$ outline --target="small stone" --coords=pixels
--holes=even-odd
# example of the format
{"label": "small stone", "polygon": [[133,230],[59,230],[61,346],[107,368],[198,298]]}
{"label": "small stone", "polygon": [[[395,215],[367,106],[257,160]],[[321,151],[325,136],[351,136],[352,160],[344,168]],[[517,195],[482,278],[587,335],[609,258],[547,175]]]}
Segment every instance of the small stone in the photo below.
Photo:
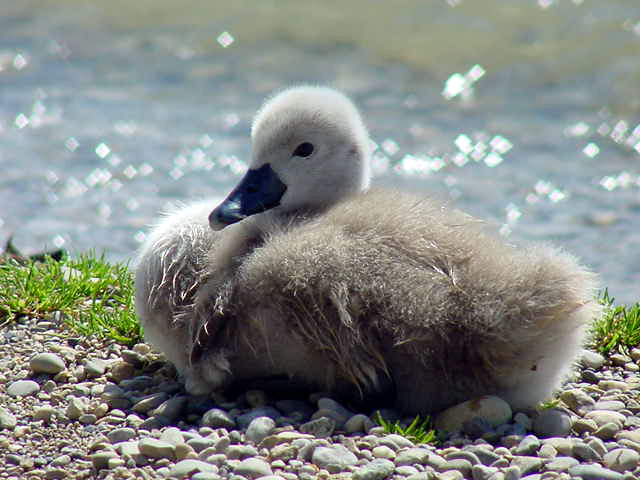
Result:
{"label": "small stone", "polygon": [[603,440],[607,440],[611,439],[621,430],[621,426],[619,424],[612,422],[608,422],[597,429],[593,434],[594,436],[599,438]]}
{"label": "small stone", "polygon": [[144,343],[137,343],[139,344],[135,344],[132,348],[133,351],[143,356],[144,356],[148,355],[151,351],[151,347],[148,345]]}
{"label": "small stone", "polygon": [[127,362],[121,361],[117,361],[112,365],[110,374],[115,383],[119,383],[124,380],[129,379],[134,376],[135,372],[135,367],[131,364]]}
{"label": "small stone", "polygon": [[276,434],[268,436],[260,443],[259,447],[262,448],[271,449],[275,446],[280,444],[293,442],[297,440],[303,439],[308,441],[314,438],[312,435],[305,434],[294,431],[284,431]]}
{"label": "small stone", "polygon": [[295,446],[286,444],[284,444],[275,446],[270,452],[271,459],[278,460],[289,461],[297,456],[299,450]]}
{"label": "small stone", "polygon": [[465,477],[465,475],[459,471],[455,470],[451,470],[440,473],[437,477],[438,480],[463,480]]}
{"label": "small stone", "polygon": [[581,464],[570,467],[568,473],[574,477],[580,477],[584,480],[623,480],[624,476],[623,474],[610,470],[594,464]]}
{"label": "small stone", "polygon": [[396,473],[403,476],[407,476],[415,475],[419,473],[418,469],[412,466],[407,465],[405,466],[396,467],[395,470]]}
{"label": "small stone", "polygon": [[275,428],[276,424],[272,418],[268,417],[257,417],[251,421],[248,427],[245,435],[246,439],[256,444],[258,444],[265,438],[271,434]]}
{"label": "small stone", "polygon": [[573,456],[581,460],[586,461],[590,461],[594,460],[597,461],[601,460],[602,456],[593,448],[589,445],[581,441],[577,441],[573,447]]}
{"label": "small stone", "polygon": [[537,457],[529,456],[514,456],[511,460],[511,466],[517,466],[523,476],[532,473],[539,472],[543,465],[543,460]]}
{"label": "small stone", "polygon": [[352,477],[353,480],[383,480],[394,472],[395,466],[393,462],[384,458],[380,458],[370,462],[366,465],[353,472]]}
{"label": "small stone", "polygon": [[273,473],[269,464],[263,460],[256,458],[248,458],[241,461],[234,469],[235,474],[244,476],[253,479],[263,476],[270,475]]}
{"label": "small stone", "polygon": [[350,465],[355,465],[357,462],[357,457],[343,445],[334,445],[330,447],[318,447],[313,451],[312,458],[312,462],[319,467],[327,470],[331,473],[336,473],[343,470]]}
{"label": "small stone", "polygon": [[113,444],[123,442],[130,440],[136,436],[136,432],[132,428],[128,428],[118,428],[111,431],[106,434],[108,439]]}
{"label": "small stone", "polygon": [[364,432],[364,428],[365,422],[368,418],[365,414],[356,414],[351,417],[345,422],[344,427],[345,431],[350,434],[360,432]]}
{"label": "small stone", "polygon": [[212,408],[205,413],[202,417],[201,421],[201,425],[206,426],[213,428],[222,428],[231,429],[235,428],[236,424],[229,414],[225,411],[217,408]]}
{"label": "small stone", "polygon": [[0,429],[7,429],[12,430],[17,424],[17,420],[15,416],[8,410],[0,406]]}
{"label": "small stone", "polygon": [[106,360],[98,359],[87,359],[84,363],[85,371],[86,375],[91,378],[102,376],[106,372],[107,364]]}
{"label": "small stone", "polygon": [[626,406],[624,402],[617,400],[600,400],[595,405],[595,410],[599,410],[620,411],[626,408]]}
{"label": "small stone", "polygon": [[612,380],[602,380],[598,382],[598,387],[605,391],[616,390],[626,391],[630,388],[628,384],[622,381]]}
{"label": "small stone", "polygon": [[217,473],[217,467],[206,462],[194,459],[186,459],[178,462],[171,468],[169,475],[171,477],[180,479],[187,478],[191,478],[194,473],[200,472]]}
{"label": "small stone", "polygon": [[418,448],[410,448],[402,451],[397,454],[394,460],[395,466],[401,466],[421,464],[425,464],[428,460],[430,453],[428,449],[422,448],[416,447]]}
{"label": "small stone", "polygon": [[30,360],[30,368],[35,373],[41,373],[56,374],[64,370],[66,366],[62,358],[53,353],[42,353],[34,355]]}
{"label": "small stone", "polygon": [[556,449],[552,446],[547,444],[541,446],[537,453],[537,454],[540,458],[551,459],[556,458],[556,457],[558,453]]}
{"label": "small stone", "polygon": [[582,416],[595,408],[595,401],[587,393],[580,389],[572,389],[565,391],[563,391],[559,398],[573,411]]}
{"label": "small stone", "polygon": [[574,458],[566,456],[562,456],[556,458],[549,462],[545,464],[545,469],[549,471],[564,472],[568,471],[572,467],[579,464],[580,462]]}
{"label": "small stone", "polygon": [[336,425],[335,421],[331,418],[325,417],[321,417],[300,425],[299,430],[302,433],[311,434],[318,438],[326,438],[332,435],[332,434],[335,429]]}
{"label": "small stone", "polygon": [[57,457],[52,460],[50,465],[55,467],[64,466],[69,465],[67,464],[71,463],[71,459],[70,455],[65,454]]}
{"label": "small stone", "polygon": [[604,464],[610,469],[621,473],[634,471],[637,467],[640,460],[640,456],[639,453],[628,448],[616,448],[605,454],[603,458]]}
{"label": "small stone", "polygon": [[168,394],[162,392],[154,393],[146,396],[137,402],[132,406],[132,410],[138,413],[145,413],[160,406],[164,402],[168,399]]}
{"label": "small stone", "polygon": [[599,370],[603,366],[605,362],[605,358],[601,355],[595,352],[588,350],[584,350],[580,359],[582,365],[587,368],[591,368],[595,370]]}
{"label": "small stone", "polygon": [[[195,451],[199,453],[209,448],[214,447],[215,443],[215,440],[211,438],[206,438],[199,436],[187,440],[186,443],[192,447]],[[230,441],[226,436],[226,447]]]}
{"label": "small stone", "polygon": [[186,405],[188,400],[186,396],[175,396],[177,397],[170,398],[161,403],[158,407],[149,412],[151,415],[158,416],[162,416],[172,421],[177,419],[182,413]]}
{"label": "small stone", "polygon": [[593,410],[585,415],[585,418],[594,420],[599,427],[600,427],[607,423],[612,422],[618,424],[622,428],[625,422],[625,416],[621,413],[612,411],[604,410]]}
{"label": "small stone", "polygon": [[97,420],[97,415],[93,414],[86,413],[81,415],[78,419],[79,422],[85,425],[91,425],[95,424]]}
{"label": "small stone", "polygon": [[121,352],[121,356],[124,361],[134,366],[134,368],[139,369],[143,367],[145,360],[143,356],[136,352],[132,350],[125,349]]}
{"label": "small stone", "polygon": [[253,419],[263,416],[269,417],[276,421],[281,415],[280,412],[274,408],[269,406],[255,408],[246,413],[237,416],[235,420],[237,425],[241,429],[246,429]]}
{"label": "small stone", "polygon": [[439,466],[436,470],[441,473],[447,471],[451,470],[455,470],[461,473],[465,477],[471,476],[472,468],[472,464],[468,460],[462,459],[456,459],[452,460],[448,460],[443,464]]}
{"label": "small stone", "polygon": [[109,460],[115,458],[119,458],[118,454],[112,451],[107,450],[105,451],[101,451],[90,456],[91,462],[92,460],[93,467],[97,470],[108,468]]}
{"label": "small stone", "polygon": [[175,458],[175,446],[169,443],[152,438],[143,438],[138,443],[138,448],[143,455],[153,458],[166,458],[171,460]]}
{"label": "small stone", "polygon": [[45,478],[48,480],[58,480],[66,478],[68,475],[67,471],[65,469],[53,468],[46,471]]}
{"label": "small stone", "polygon": [[558,437],[567,436],[571,431],[572,424],[570,416],[564,411],[557,409],[543,409],[534,420],[533,425],[533,430],[535,434],[543,438],[552,437]]}
{"label": "small stone", "polygon": [[19,380],[12,383],[7,389],[8,394],[14,397],[23,397],[32,395],[38,392],[40,388],[37,382],[30,380]]}
{"label": "small stone", "polygon": [[594,420],[589,419],[579,418],[574,422],[572,427],[573,431],[579,435],[586,433],[590,433],[595,432],[598,428],[598,426]]}
{"label": "small stone", "polygon": [[488,467],[481,464],[477,464],[472,467],[472,476],[473,480],[488,480],[492,478],[492,476],[499,472],[499,469],[494,467]]}
{"label": "small stone", "polygon": [[176,446],[185,442],[184,437],[182,433],[178,428],[174,427],[169,427],[163,431],[159,439],[162,441],[169,443]]}
{"label": "small stone", "polygon": [[469,446],[464,448],[464,450],[473,453],[479,460],[482,464],[486,466],[490,466],[499,459],[501,456],[485,447],[482,446],[472,445]]}
{"label": "small stone", "polygon": [[226,449],[225,453],[228,459],[245,459],[250,457],[254,457],[258,455],[258,451],[254,447],[250,445],[231,445]]}
{"label": "small stone", "polygon": [[528,435],[523,438],[519,444],[515,447],[514,452],[515,455],[530,455],[535,454],[540,447],[541,443],[539,439],[532,435]]}
{"label": "small stone", "polygon": [[50,423],[52,419],[56,412],[54,408],[50,406],[44,406],[36,409],[33,414],[33,419],[37,421],[37,420],[41,420],[46,423]]}
{"label": "small stone", "polygon": [[394,459],[396,455],[394,450],[393,450],[387,446],[383,445],[375,447],[372,451],[373,457],[377,458],[388,459]]}
{"label": "small stone", "polygon": [[513,419],[514,423],[518,424],[524,427],[525,431],[527,431],[531,430],[532,426],[532,421],[530,417],[522,412],[519,412],[514,415]]}
{"label": "small stone", "polygon": [[175,454],[176,460],[193,459],[197,459],[198,455],[193,448],[185,443],[179,443],[175,445]]}
{"label": "small stone", "polygon": [[461,431],[464,423],[476,417],[484,418],[489,424],[495,427],[509,422],[512,415],[511,407],[503,400],[495,396],[485,396],[464,402],[448,409],[439,414],[435,420],[435,429],[450,432]]}
{"label": "small stone", "polygon": [[81,397],[73,396],[69,398],[69,402],[65,413],[68,418],[72,420],[76,420],[80,418],[86,411],[87,407],[87,403],[85,399]]}
{"label": "small stone", "polygon": [[613,363],[613,365],[620,367],[623,367],[628,363],[632,362],[632,358],[629,356],[623,354],[617,353],[609,356],[609,360]]}

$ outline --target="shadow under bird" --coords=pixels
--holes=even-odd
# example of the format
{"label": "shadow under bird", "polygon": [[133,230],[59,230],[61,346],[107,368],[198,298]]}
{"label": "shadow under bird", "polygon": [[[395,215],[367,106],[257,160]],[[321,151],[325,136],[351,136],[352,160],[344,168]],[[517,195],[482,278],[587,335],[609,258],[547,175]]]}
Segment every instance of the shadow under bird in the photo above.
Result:
{"label": "shadow under bird", "polygon": [[546,244],[515,248],[474,218],[431,199],[394,191],[370,188],[370,140],[360,115],[349,98],[331,88],[304,86],[287,89],[267,101],[256,115],[252,128],[252,156],[248,172],[226,199],[212,211],[211,201],[203,201],[173,209],[150,231],[136,262],[136,307],[147,339],[175,365],[190,392],[200,394],[227,387],[232,382],[249,382],[279,375],[309,389],[328,391],[343,399],[365,402],[381,395],[393,398],[394,405],[407,414],[432,412],[487,393],[500,396],[516,408],[535,406],[563,382],[581,348],[587,327],[600,308],[594,300],[596,278],[567,253]]}

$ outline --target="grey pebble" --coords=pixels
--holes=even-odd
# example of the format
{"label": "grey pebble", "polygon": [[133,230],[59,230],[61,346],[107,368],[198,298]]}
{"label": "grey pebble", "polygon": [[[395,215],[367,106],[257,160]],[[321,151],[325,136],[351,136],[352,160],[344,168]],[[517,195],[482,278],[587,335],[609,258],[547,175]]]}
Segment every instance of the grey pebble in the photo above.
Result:
{"label": "grey pebble", "polygon": [[123,442],[130,440],[135,437],[136,433],[134,429],[126,427],[122,428],[118,428],[111,431],[107,433],[107,437],[112,444]]}
{"label": "grey pebble", "polygon": [[598,353],[590,350],[584,350],[580,359],[580,363],[587,368],[591,368],[595,370],[599,370],[603,366],[605,362],[605,358]]}
{"label": "grey pebble", "polygon": [[580,477],[584,480],[623,480],[624,476],[623,474],[607,469],[595,464],[580,464],[569,468],[569,474],[575,477]]}
{"label": "grey pebble", "polygon": [[160,440],[171,444],[176,446],[185,443],[184,437],[182,433],[177,427],[171,427],[166,429],[161,433]]}
{"label": "grey pebble", "polygon": [[439,472],[444,472],[450,470],[455,470],[461,473],[465,477],[470,477],[472,470],[472,463],[465,459],[456,459],[454,460],[449,460],[447,461],[436,469]]}
{"label": "grey pebble", "polygon": [[351,433],[364,432],[365,421],[370,418],[363,414],[355,414],[346,421],[344,425],[344,429],[347,433]]}
{"label": "grey pebble", "polygon": [[604,455],[603,460],[605,465],[612,470],[619,472],[634,471],[637,467],[640,460],[640,456],[637,451],[632,450],[628,448],[617,448],[610,451]]}
{"label": "grey pebble", "polygon": [[45,423],[49,423],[55,415],[57,411],[53,407],[49,406],[43,406],[36,409],[33,414],[33,419],[37,421],[40,420],[44,421]]}
{"label": "grey pebble", "polygon": [[15,416],[8,410],[0,406],[0,429],[7,429],[12,430],[17,424],[17,420]]}
{"label": "grey pebble", "polygon": [[422,448],[410,448],[399,452],[394,460],[395,466],[405,466],[418,464],[422,464],[426,463],[428,459],[430,454],[429,450]]}
{"label": "grey pebble", "polygon": [[194,459],[186,459],[178,462],[172,467],[169,473],[169,476],[181,479],[185,477],[190,477],[197,472],[202,472],[217,473],[217,467],[206,462]]}
{"label": "grey pebble", "polygon": [[272,418],[263,416],[253,419],[247,428],[245,435],[246,439],[256,444],[258,444],[265,438],[270,435],[274,431],[276,424]]}
{"label": "grey pebble", "polygon": [[249,445],[231,445],[226,449],[225,454],[228,459],[240,459],[242,460],[251,457],[258,456],[258,451],[253,446]]}
{"label": "grey pebble", "polygon": [[473,480],[488,480],[500,470],[494,467],[488,467],[481,464],[473,465],[472,472],[472,476]]}
{"label": "grey pebble", "polygon": [[97,453],[93,454],[89,457],[95,469],[98,470],[109,468],[109,460],[119,458],[118,454],[112,451],[101,451]]}
{"label": "grey pebble", "polygon": [[541,443],[539,439],[532,435],[526,435],[521,441],[514,449],[513,451],[515,455],[531,455],[537,452],[540,447]]}
{"label": "grey pebble", "polygon": [[464,450],[474,453],[483,465],[490,466],[501,457],[497,454],[485,447],[472,445],[464,448]]}
{"label": "grey pebble", "polygon": [[581,460],[588,461],[596,461],[601,460],[601,455],[589,445],[581,441],[577,441],[573,447],[573,456]]}
{"label": "grey pebble", "polygon": [[39,385],[35,381],[29,380],[19,380],[12,383],[7,389],[8,394],[14,397],[20,397],[29,396],[37,393],[40,389]]}
{"label": "grey pebble", "polygon": [[85,371],[88,377],[98,377],[102,375],[106,372],[107,362],[101,359],[87,359],[84,363]]}
{"label": "grey pebble", "polygon": [[265,407],[261,407],[255,408],[246,413],[239,415],[234,419],[238,427],[239,428],[244,430],[248,427],[252,420],[256,418],[264,416],[277,420],[282,414],[276,409],[273,407],[267,406]]}
{"label": "grey pebble", "polygon": [[416,467],[408,465],[403,465],[405,466],[400,466],[395,468],[395,472],[400,475],[404,476],[408,476],[413,475],[420,473]]}
{"label": "grey pebble", "polygon": [[618,411],[622,410],[626,407],[623,401],[616,400],[601,400],[595,403],[595,410],[601,410]]}
{"label": "grey pebble", "polygon": [[29,362],[31,370],[35,373],[41,373],[56,374],[64,370],[66,366],[62,358],[53,353],[40,353],[32,357]]}
{"label": "grey pebble", "polygon": [[312,459],[311,459],[314,464],[321,468],[327,469],[331,473],[336,473],[343,470],[348,466],[357,464],[357,456],[342,445],[334,445],[329,447],[318,447],[313,450]]}
{"label": "grey pebble", "polygon": [[607,423],[611,422],[619,424],[621,428],[625,422],[625,417],[622,413],[606,410],[593,410],[585,415],[585,418],[594,420],[599,427]]}
{"label": "grey pebble", "polygon": [[596,401],[583,390],[578,388],[567,390],[561,393],[560,398],[571,410],[582,416],[588,412],[595,409]]}
{"label": "grey pebble", "polygon": [[248,458],[241,461],[234,469],[234,473],[238,475],[242,475],[252,479],[268,475],[272,475],[272,471],[270,465],[265,461],[258,458]]}
{"label": "grey pebble", "polygon": [[154,393],[146,396],[141,399],[134,404],[131,409],[135,412],[140,413],[145,413],[160,406],[164,402],[168,399],[168,394],[162,392]]}
{"label": "grey pebble", "polygon": [[[216,442],[214,439],[198,436],[193,438],[186,441],[187,445],[191,446],[195,451],[199,453],[203,451],[208,448],[216,446]],[[227,438],[227,443],[230,440]]]}
{"label": "grey pebble", "polygon": [[572,424],[570,416],[564,411],[557,409],[545,409],[540,412],[538,416],[534,419],[533,426],[534,433],[539,436],[544,438],[549,437],[558,437],[567,436],[571,432]]}
{"label": "grey pebble", "polygon": [[157,415],[162,416],[172,421],[178,418],[182,413],[187,403],[188,399],[186,396],[175,396],[177,397],[170,398],[164,401],[154,409],[148,413],[150,413],[153,415]]}
{"label": "grey pebble", "polygon": [[47,470],[45,474],[45,478],[48,480],[58,480],[66,478],[68,475],[68,473],[66,469],[54,468]]}
{"label": "grey pebble", "polygon": [[138,441],[138,448],[142,454],[148,457],[161,459],[162,458],[170,459],[170,460],[175,458],[175,446],[167,442],[152,438],[144,438]]}
{"label": "grey pebble", "polygon": [[395,466],[393,462],[389,460],[380,458],[372,461],[353,472],[352,477],[353,480],[382,480],[393,473],[395,469]]}
{"label": "grey pebble", "polygon": [[616,423],[612,422],[608,422],[598,428],[593,434],[595,436],[603,440],[607,440],[611,439],[622,429],[620,425]]}
{"label": "grey pebble", "polygon": [[[407,480],[432,480],[436,477],[435,476],[428,472],[421,472],[410,475],[405,479]],[[461,474],[460,478],[463,478]],[[449,479],[452,480],[454,479]]]}
{"label": "grey pebble", "polygon": [[445,455],[445,460],[451,460],[462,459],[467,460],[473,465],[481,464],[479,459],[473,452],[461,450],[459,451],[451,452]]}
{"label": "grey pebble", "polygon": [[229,414],[225,411],[217,408],[212,408],[206,412],[202,417],[200,423],[204,426],[208,426],[214,428],[223,428],[230,429],[235,428],[236,424]]}
{"label": "grey pebble", "polygon": [[335,420],[331,418],[327,417],[321,417],[300,425],[298,430],[302,433],[310,434],[315,436],[318,438],[326,438],[332,435],[335,429],[336,425]]}
{"label": "grey pebble", "polygon": [[511,460],[511,466],[517,466],[519,469],[522,475],[527,475],[531,473],[535,473],[540,471],[543,465],[543,460],[537,457],[529,456],[514,456]]}
{"label": "grey pebble", "polygon": [[549,471],[566,472],[572,467],[579,464],[579,461],[572,457],[561,456],[556,458],[549,462],[545,464],[545,469]]}

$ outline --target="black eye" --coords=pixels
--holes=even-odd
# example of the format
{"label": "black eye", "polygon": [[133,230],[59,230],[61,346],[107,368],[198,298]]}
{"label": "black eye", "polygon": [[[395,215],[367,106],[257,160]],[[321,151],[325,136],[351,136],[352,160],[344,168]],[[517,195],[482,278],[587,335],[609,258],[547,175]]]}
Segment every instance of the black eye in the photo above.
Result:
{"label": "black eye", "polygon": [[301,157],[305,158],[310,156],[313,153],[314,149],[314,145],[308,142],[304,142],[299,145],[298,146],[293,153],[293,156]]}

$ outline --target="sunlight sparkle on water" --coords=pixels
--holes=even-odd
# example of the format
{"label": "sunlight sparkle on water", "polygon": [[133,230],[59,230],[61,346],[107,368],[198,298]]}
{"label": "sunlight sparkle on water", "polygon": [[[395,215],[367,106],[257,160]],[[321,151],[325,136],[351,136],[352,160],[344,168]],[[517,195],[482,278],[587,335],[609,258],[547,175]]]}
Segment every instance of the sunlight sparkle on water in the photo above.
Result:
{"label": "sunlight sparkle on water", "polygon": [[65,140],[64,144],[67,149],[72,152],[74,152],[79,146],[80,145],[78,141],[73,137],[70,137]]}
{"label": "sunlight sparkle on water", "polygon": [[583,152],[587,157],[592,158],[599,154],[600,150],[600,149],[597,144],[596,144],[592,142],[588,144],[583,148]]}
{"label": "sunlight sparkle on water", "polygon": [[99,157],[103,159],[111,152],[111,150],[105,143],[101,143],[95,147],[95,152],[98,156]]}
{"label": "sunlight sparkle on water", "polygon": [[228,47],[233,43],[235,39],[234,38],[229,32],[225,31],[224,31],[217,37],[217,41],[223,48],[227,48]]}
{"label": "sunlight sparkle on water", "polygon": [[16,118],[14,122],[16,126],[20,129],[24,128],[25,127],[29,124],[29,120],[27,116],[22,113],[21,113],[16,116]]}

